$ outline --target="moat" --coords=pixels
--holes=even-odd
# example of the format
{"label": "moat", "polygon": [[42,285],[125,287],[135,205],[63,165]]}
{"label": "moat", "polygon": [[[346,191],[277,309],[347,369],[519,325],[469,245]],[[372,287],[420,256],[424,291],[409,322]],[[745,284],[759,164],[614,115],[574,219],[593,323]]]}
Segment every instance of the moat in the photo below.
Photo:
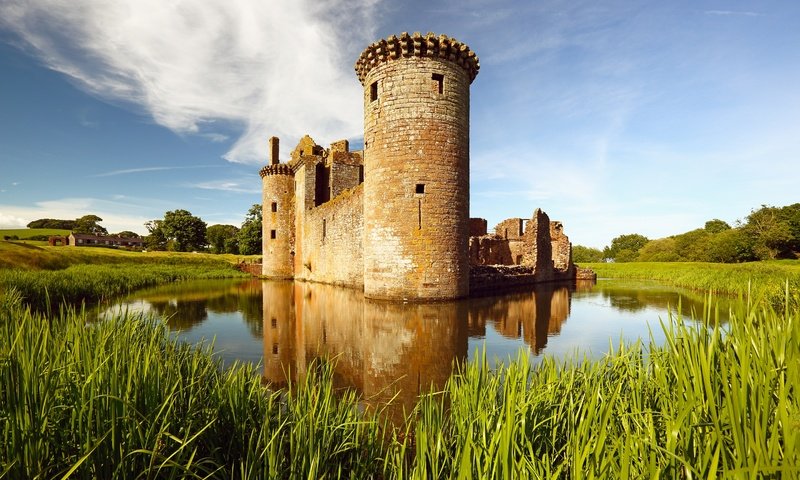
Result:
{"label": "moat", "polygon": [[420,391],[442,386],[452,371],[453,362],[467,360],[484,348],[490,361],[503,361],[522,352],[536,364],[544,355],[566,358],[577,352],[595,359],[608,352],[610,343],[652,338],[660,344],[665,339],[658,319],[667,320],[669,310],[675,311],[680,303],[684,317],[703,310],[702,294],[652,283],[600,279],[597,283],[542,284],[528,291],[456,301],[424,304],[376,302],[364,299],[362,291],[305,282],[248,280],[223,280],[186,282],[138,292],[109,309],[151,313],[168,318],[168,326],[183,340],[194,343],[214,340],[215,350],[227,365],[235,361],[260,364],[265,380],[280,386],[286,385],[287,375],[294,381],[315,358],[336,358],[335,379],[337,386],[354,388],[371,402],[381,403],[398,394],[397,405],[411,406]]}

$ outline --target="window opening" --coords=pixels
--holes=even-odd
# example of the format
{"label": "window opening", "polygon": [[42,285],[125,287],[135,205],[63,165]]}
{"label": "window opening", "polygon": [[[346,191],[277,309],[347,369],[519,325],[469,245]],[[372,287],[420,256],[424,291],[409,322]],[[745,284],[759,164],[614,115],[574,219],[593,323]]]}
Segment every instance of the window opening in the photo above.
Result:
{"label": "window opening", "polygon": [[326,167],[322,161],[315,166],[315,199],[314,201],[316,207],[330,200],[330,167]]}
{"label": "window opening", "polygon": [[378,82],[376,81],[371,84],[370,89],[370,101],[372,102],[378,99]]}
{"label": "window opening", "polygon": [[279,348],[278,344],[276,343],[275,342],[272,346],[272,353],[276,355],[278,354]]}
{"label": "window opening", "polygon": [[274,229],[270,231],[270,238],[272,239],[276,239],[276,229],[275,231]]}
{"label": "window opening", "polygon": [[276,327],[277,329],[277,319],[273,317],[272,319],[271,317],[271,328],[275,329]]}
{"label": "window opening", "polygon": [[421,229],[421,199],[419,199],[418,202],[418,229]]}
{"label": "window opening", "polygon": [[271,205],[271,211],[273,212],[277,212],[277,204],[276,202],[272,202]]}
{"label": "window opening", "polygon": [[326,237],[326,219],[323,219],[322,226],[322,235],[323,241]]}
{"label": "window opening", "polygon": [[433,73],[432,76],[433,89],[439,94],[443,94],[443,89],[444,75],[442,74]]}
{"label": "window opening", "polygon": [[415,193],[418,194],[424,194],[425,192],[425,184],[416,184],[416,189]]}
{"label": "window opening", "polygon": [[364,167],[363,165],[359,165],[359,184],[363,183],[364,181]]}

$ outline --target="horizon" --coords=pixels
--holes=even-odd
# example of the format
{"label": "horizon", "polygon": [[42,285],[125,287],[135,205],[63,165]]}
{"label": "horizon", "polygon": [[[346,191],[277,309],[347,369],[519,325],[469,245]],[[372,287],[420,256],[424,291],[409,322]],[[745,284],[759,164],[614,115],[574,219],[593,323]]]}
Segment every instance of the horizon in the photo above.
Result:
{"label": "horizon", "polygon": [[755,2],[648,2],[631,5],[623,1],[587,2],[413,2],[409,8],[377,0],[331,1],[320,7],[310,2],[279,0],[267,6],[255,0],[215,1],[173,7],[154,0],[105,5],[86,0],[75,2],[41,1],[0,3],[0,166],[0,228],[22,228],[37,218],[71,219],[96,213],[110,233],[129,230],[146,235],[145,222],[183,208],[209,224],[241,224],[250,205],[261,202],[259,169],[267,163],[267,138],[280,137],[282,162],[305,133],[322,146],[347,138],[356,149],[363,141],[362,88],[352,68],[359,54],[372,42],[404,31],[445,34],[464,42],[478,55],[482,67],[471,87],[471,217],[486,218],[490,229],[505,218],[529,218],[537,207],[561,223],[572,244],[602,249],[619,235],[635,233],[654,239],[687,232],[718,218],[732,225],[762,205],[784,206],[796,203],[800,140],[800,50],[788,46],[800,44],[800,5],[789,1]]}

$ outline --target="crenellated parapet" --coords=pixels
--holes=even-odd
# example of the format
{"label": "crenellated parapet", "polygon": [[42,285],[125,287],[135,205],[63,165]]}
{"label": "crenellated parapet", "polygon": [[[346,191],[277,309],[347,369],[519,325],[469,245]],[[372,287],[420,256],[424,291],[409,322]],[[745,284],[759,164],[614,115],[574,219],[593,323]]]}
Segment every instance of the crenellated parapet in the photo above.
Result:
{"label": "crenellated parapet", "polygon": [[480,66],[477,56],[467,45],[445,35],[436,35],[430,32],[426,35],[416,32],[412,35],[404,32],[398,37],[394,35],[373,43],[362,52],[355,65],[355,70],[360,81],[363,86],[367,76],[372,69],[382,63],[402,58],[416,57],[437,58],[451,61],[464,68],[471,83],[478,73]]}
{"label": "crenellated parapet", "polygon": [[286,175],[291,176],[294,174],[292,168],[287,164],[272,164],[263,167],[259,172],[260,176],[263,178],[267,176],[276,175]]}

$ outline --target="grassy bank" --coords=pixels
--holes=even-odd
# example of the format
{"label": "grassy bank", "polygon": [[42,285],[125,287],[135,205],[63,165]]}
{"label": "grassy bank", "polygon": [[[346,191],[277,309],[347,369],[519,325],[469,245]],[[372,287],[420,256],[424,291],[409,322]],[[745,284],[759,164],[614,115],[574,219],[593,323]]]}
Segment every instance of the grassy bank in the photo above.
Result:
{"label": "grassy bank", "polygon": [[633,279],[650,279],[682,287],[713,293],[731,295],[742,293],[749,284],[757,286],[761,295],[766,296],[773,305],[780,305],[784,303],[786,294],[786,285],[788,281],[790,301],[793,306],[800,307],[800,261],[771,261],[736,264],[664,262],[600,263],[585,264],[598,274],[598,278]]}
{"label": "grassy bank", "polygon": [[624,346],[597,362],[556,362],[546,358],[539,367],[531,367],[524,356],[493,372],[484,358],[454,374],[443,391],[426,396],[400,431],[386,428],[359,408],[352,395],[333,396],[331,370],[323,367],[286,392],[265,391],[259,376],[239,366],[223,371],[207,351],[176,343],[160,323],[125,316],[87,327],[85,318],[74,312],[45,316],[29,311],[13,293],[0,302],[0,423],[5,441],[0,447],[0,469],[11,478],[53,478],[72,472],[75,478],[195,478],[213,474],[214,478],[603,478],[792,478],[800,476],[800,309],[774,311],[768,302],[755,299],[738,305],[724,333],[718,328],[690,327],[677,320],[668,325],[668,343],[645,352],[640,345]]}
{"label": "grassy bank", "polygon": [[181,280],[244,277],[248,276],[235,269],[233,264],[244,258],[231,255],[220,255],[165,252],[136,252],[104,248],[82,247],[40,247],[0,241],[0,291],[14,287],[27,303],[39,309],[47,308],[48,303],[54,306],[61,303],[76,305],[82,302],[94,303],[142,288]]}

